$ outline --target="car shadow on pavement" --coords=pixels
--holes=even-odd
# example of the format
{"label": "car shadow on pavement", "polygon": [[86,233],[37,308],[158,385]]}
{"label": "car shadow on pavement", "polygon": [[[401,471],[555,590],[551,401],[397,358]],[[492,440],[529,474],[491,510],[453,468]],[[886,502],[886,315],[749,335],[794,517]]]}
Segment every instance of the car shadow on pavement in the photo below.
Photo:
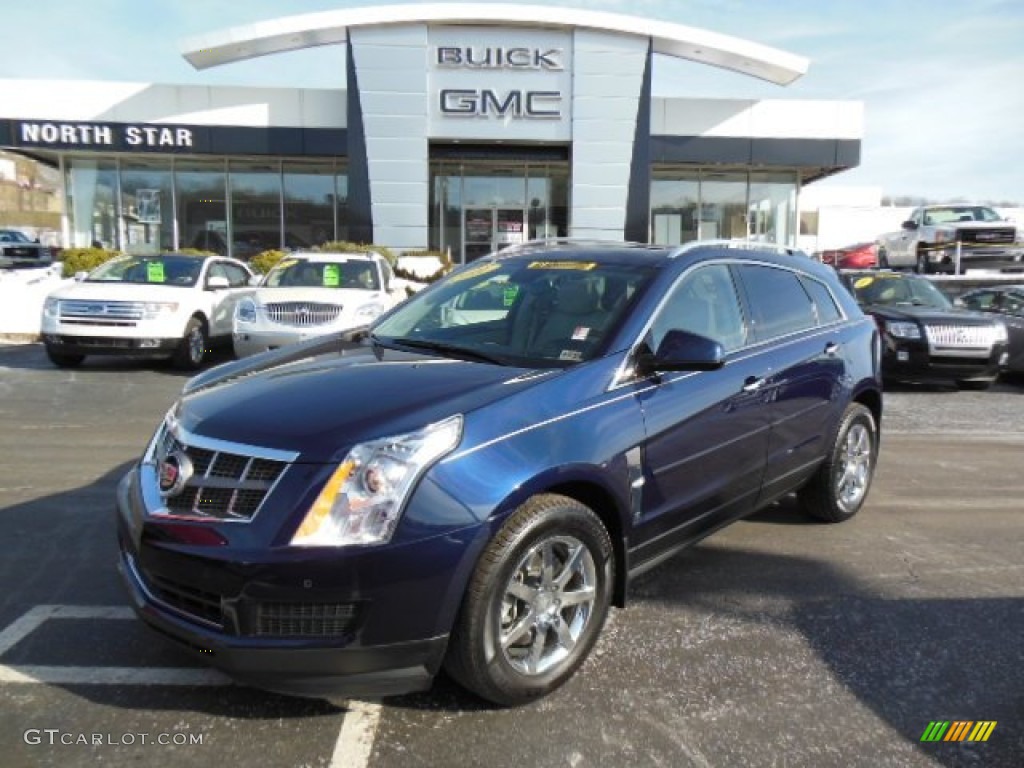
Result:
{"label": "car shadow on pavement", "polygon": [[[0,368],[8,368],[14,370],[51,370],[55,372],[74,373],[122,373],[140,370],[146,370],[177,377],[188,378],[198,374],[198,370],[185,370],[176,368],[170,360],[161,358],[141,355],[121,356],[97,356],[87,357],[79,366],[61,369],[56,366],[47,359],[40,343],[12,344],[0,345]],[[202,366],[203,370],[234,359],[232,351],[229,347],[216,347],[210,350],[207,360]]]}

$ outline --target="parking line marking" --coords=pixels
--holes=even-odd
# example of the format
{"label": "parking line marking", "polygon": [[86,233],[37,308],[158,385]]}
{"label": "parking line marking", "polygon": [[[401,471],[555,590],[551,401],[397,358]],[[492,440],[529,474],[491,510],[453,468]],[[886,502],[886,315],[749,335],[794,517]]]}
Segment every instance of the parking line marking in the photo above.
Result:
{"label": "parking line marking", "polygon": [[381,713],[381,704],[375,701],[350,701],[345,705],[347,709],[330,764],[331,768],[364,768],[368,765]]}
{"label": "parking line marking", "polygon": [[[0,683],[46,684],[138,685],[197,686],[228,686],[234,683],[219,671],[208,668],[129,667],[37,665],[0,665]],[[129,607],[120,605],[94,606],[72,605],[38,605],[28,611],[0,632],[0,655],[4,654],[50,619],[72,619],[135,620],[135,614]]]}

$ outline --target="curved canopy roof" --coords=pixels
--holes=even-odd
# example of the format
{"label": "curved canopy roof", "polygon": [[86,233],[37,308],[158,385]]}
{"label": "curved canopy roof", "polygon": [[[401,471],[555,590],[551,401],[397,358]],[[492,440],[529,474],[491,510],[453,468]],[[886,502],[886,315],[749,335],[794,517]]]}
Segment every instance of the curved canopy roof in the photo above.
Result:
{"label": "curved canopy roof", "polygon": [[653,52],[727,69],[782,85],[788,84],[806,73],[808,66],[806,58],[746,40],[705,30],[655,19],[561,7],[500,4],[471,4],[440,3],[419,5],[389,5],[313,13],[280,18],[215,32],[184,41],[183,56],[198,70],[271,54],[324,45],[346,42],[350,28],[392,26],[422,23],[452,25],[494,25],[569,29],[576,28],[639,36],[653,40]]}

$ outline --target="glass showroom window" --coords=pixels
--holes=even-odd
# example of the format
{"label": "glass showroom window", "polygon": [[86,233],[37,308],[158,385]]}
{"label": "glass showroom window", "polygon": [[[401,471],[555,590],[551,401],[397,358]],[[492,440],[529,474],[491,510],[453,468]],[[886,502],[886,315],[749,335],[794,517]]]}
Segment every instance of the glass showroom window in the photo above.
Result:
{"label": "glass showroom window", "polygon": [[69,214],[72,247],[85,247],[94,246],[117,250],[120,245],[117,204],[117,172],[115,160],[71,157],[65,161],[65,188],[67,195],[66,209]]}
{"label": "glass showroom window", "polygon": [[283,182],[284,204],[284,246],[289,249],[300,249],[321,244],[335,239],[335,202],[337,198],[333,165],[329,161],[312,163],[288,162],[284,164]]}
{"label": "glass showroom window", "polygon": [[704,171],[701,176],[698,239],[748,239],[747,200],[748,185],[746,172],[730,172]]}
{"label": "glass showroom window", "polygon": [[[231,256],[248,260],[262,251],[282,249],[281,171],[279,160],[265,161],[231,161],[229,165],[229,177],[231,208],[230,228],[232,249]],[[302,247],[308,247],[308,242],[303,241]]]}
{"label": "glass showroom window", "polygon": [[700,221],[698,213],[699,193],[699,180],[697,171],[684,172],[655,170],[651,190],[651,243],[669,245],[679,244],[697,239]]}
{"label": "glass showroom window", "polygon": [[122,161],[120,177],[121,189],[121,212],[124,236],[122,250],[128,253],[154,253],[174,250],[174,224],[171,163],[169,159],[148,160],[131,159]]}
{"label": "glass showroom window", "polygon": [[179,161],[175,165],[175,183],[177,198],[178,231],[180,247],[211,251],[223,255],[229,254],[225,181],[225,162],[221,160],[201,161]]}
{"label": "glass showroom window", "polygon": [[796,246],[796,210],[797,188],[795,172],[750,172],[749,204],[750,234],[751,239],[791,246]]}

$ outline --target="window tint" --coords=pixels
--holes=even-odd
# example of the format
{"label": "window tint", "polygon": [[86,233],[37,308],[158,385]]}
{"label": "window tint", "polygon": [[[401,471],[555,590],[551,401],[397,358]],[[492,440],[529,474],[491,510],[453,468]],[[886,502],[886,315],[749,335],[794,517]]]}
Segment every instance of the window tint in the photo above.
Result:
{"label": "window tint", "polygon": [[1024,294],[1020,293],[1008,293],[1003,294],[1001,305],[1001,309],[1003,313],[1019,316],[1024,316]]}
{"label": "window tint", "polygon": [[842,315],[827,287],[817,280],[804,276],[802,280],[803,286],[811,297],[817,310],[819,324],[828,324],[840,320]]}
{"label": "window tint", "polygon": [[995,304],[996,294],[990,291],[975,293],[961,298],[966,307],[976,310],[992,310]]}
{"label": "window tint", "polygon": [[759,341],[815,327],[816,321],[814,306],[796,274],[788,270],[765,266],[741,265],[739,269],[751,308],[754,334]]}
{"label": "window tint", "polygon": [[235,264],[223,263],[224,272],[228,278],[231,287],[243,287],[248,285],[249,275],[245,270]]}
{"label": "window tint", "polygon": [[746,330],[729,268],[724,265],[711,265],[699,268],[686,276],[672,291],[667,301],[658,314],[652,326],[650,345],[653,350],[657,350],[666,333],[673,329],[689,331],[718,341],[727,352],[743,346],[746,338]]}

